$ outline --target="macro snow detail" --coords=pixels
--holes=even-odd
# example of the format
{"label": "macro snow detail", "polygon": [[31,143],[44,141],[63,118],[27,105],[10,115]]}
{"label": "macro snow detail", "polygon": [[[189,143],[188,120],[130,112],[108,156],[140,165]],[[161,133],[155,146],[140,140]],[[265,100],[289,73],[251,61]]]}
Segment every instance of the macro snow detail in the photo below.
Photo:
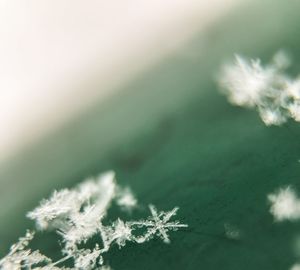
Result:
{"label": "macro snow detail", "polygon": [[286,69],[290,66],[291,61],[287,54],[280,50],[273,58],[269,65],[262,66],[260,59],[249,59],[236,54],[234,63],[223,66],[219,79],[219,83],[223,93],[227,96],[229,101],[235,105],[251,108],[255,108],[258,112],[263,122],[267,125],[280,125],[284,123],[290,118],[300,122],[300,78],[292,78],[285,73]]}
{"label": "macro snow detail", "polygon": [[[169,231],[175,231],[188,225],[182,224],[178,221],[171,221],[171,218],[176,215],[178,208],[176,207],[170,211],[158,211],[153,205],[149,205],[150,215],[147,219],[132,221],[125,221],[119,218],[114,222],[106,224],[105,219],[108,210],[114,202],[121,210],[128,211],[132,211],[137,205],[137,200],[129,188],[121,188],[116,184],[114,172],[107,172],[97,177],[97,179],[88,179],[72,189],[65,189],[58,191],[54,191],[50,198],[46,200],[42,200],[39,206],[27,214],[27,217],[35,221],[37,229],[41,231],[50,230],[55,230],[62,239],[63,246],[61,259],[54,262],[38,250],[33,251],[28,247],[34,236],[34,232],[27,231],[26,235],[20,238],[16,244],[12,245],[8,254],[0,260],[0,269],[7,270],[36,269],[42,270],[57,269],[91,270],[95,269],[108,270],[112,268],[105,264],[104,254],[109,251],[112,245],[116,245],[120,248],[124,247],[128,241],[140,244],[150,240],[156,236],[162,239],[164,243],[170,243]],[[83,247],[94,236],[100,237],[100,243],[95,244],[93,249]],[[72,268],[67,268],[62,265],[67,261],[72,264]]]}

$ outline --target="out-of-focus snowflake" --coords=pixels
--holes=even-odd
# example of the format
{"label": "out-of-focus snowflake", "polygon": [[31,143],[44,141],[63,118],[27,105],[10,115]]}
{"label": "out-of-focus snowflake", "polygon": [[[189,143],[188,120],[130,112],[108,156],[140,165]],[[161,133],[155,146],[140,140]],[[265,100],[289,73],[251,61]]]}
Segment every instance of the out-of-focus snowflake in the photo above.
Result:
{"label": "out-of-focus snowflake", "polygon": [[293,189],[290,187],[285,187],[287,188],[283,188],[279,189],[276,193],[273,193],[268,195],[268,199],[271,204],[270,211],[271,213],[274,217],[276,221],[291,220],[296,220],[300,218],[300,200]]}
{"label": "out-of-focus snowflake", "polygon": [[280,125],[284,123],[291,117],[296,121],[300,122],[300,78],[293,79],[284,72],[289,66],[291,61],[287,54],[283,51],[279,51],[273,58],[270,64],[263,66],[259,59],[248,59],[242,56],[236,55],[234,63],[223,66],[219,79],[219,83],[224,94],[227,95],[228,99],[232,104],[245,107],[256,108],[261,118],[266,125]]}
{"label": "out-of-focus snowflake", "polygon": [[[119,218],[110,224],[105,224],[104,221],[108,210],[113,201],[123,210],[133,210],[137,205],[137,200],[130,189],[120,187],[116,184],[114,172],[107,172],[94,179],[88,179],[73,189],[64,189],[60,191],[55,191],[48,200],[42,200],[39,206],[27,214],[28,217],[36,222],[36,227],[40,230],[55,230],[63,239],[64,246],[62,251],[63,257],[59,260],[55,262],[38,251],[32,251],[28,248],[29,242],[33,239],[34,233],[28,231],[25,237],[20,238],[18,243],[12,246],[9,253],[4,258],[0,260],[0,269],[7,270],[36,269],[42,270],[57,269],[92,270],[96,269],[105,270],[111,269],[104,261],[103,255],[110,250],[111,246],[115,244],[120,248],[124,247],[127,242],[143,243],[150,240],[155,236],[159,237],[166,243],[170,242],[168,232],[176,229],[187,227],[187,224],[182,224],[178,221],[169,221],[177,213],[178,207],[168,212],[158,212],[154,206],[150,205],[149,208],[152,216],[144,220],[132,221],[124,221]],[[95,245],[94,249],[83,248],[82,246],[95,235],[101,236],[101,243]],[[68,260],[73,262],[73,268],[65,268],[62,264]]]}
{"label": "out-of-focus snowflake", "polygon": [[241,231],[236,227],[229,223],[225,223],[224,226],[224,231],[225,235],[228,239],[235,240],[239,240],[241,237]]}
{"label": "out-of-focus snowflake", "polygon": [[[292,187],[288,186],[289,187],[281,188],[275,192],[267,196],[268,200],[271,205],[270,212],[273,216],[276,222],[289,221],[296,221],[300,219],[300,199],[297,195],[295,191]],[[300,270],[300,264],[296,262],[289,270]],[[298,243],[295,247],[295,251],[298,253],[299,252]]]}
{"label": "out-of-focus snowflake", "polygon": [[134,195],[129,187],[125,187],[127,188],[119,188],[117,189],[116,200],[117,205],[121,207],[122,210],[131,211],[137,206],[137,201]]}

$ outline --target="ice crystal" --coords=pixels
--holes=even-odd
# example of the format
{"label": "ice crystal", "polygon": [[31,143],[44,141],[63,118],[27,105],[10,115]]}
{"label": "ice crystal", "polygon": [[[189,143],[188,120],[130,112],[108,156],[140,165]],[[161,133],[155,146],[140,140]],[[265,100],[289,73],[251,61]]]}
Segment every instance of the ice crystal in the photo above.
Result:
{"label": "ice crystal", "polygon": [[297,196],[295,192],[291,187],[286,187],[288,188],[281,188],[278,192],[274,193],[268,195],[268,199],[271,204],[270,212],[274,217],[276,221],[291,220],[296,220],[300,218],[300,200]]}
{"label": "ice crystal", "polygon": [[4,258],[0,260],[0,266],[2,270],[19,270],[24,269],[21,267],[26,267],[26,269],[31,269],[41,264],[50,264],[52,260],[42,254],[38,250],[32,251],[29,249],[27,247],[34,236],[33,232],[28,231],[24,237],[20,237],[18,242],[10,247],[10,252]]}
{"label": "ice crystal", "polygon": [[137,206],[137,201],[129,187],[125,187],[127,188],[119,188],[117,191],[117,197],[116,201],[117,203],[122,209],[130,212],[131,211]]}
{"label": "ice crystal", "polygon": [[[112,245],[116,245],[120,248],[125,246],[126,242],[143,243],[157,236],[167,243],[171,242],[168,233],[188,226],[186,224],[182,224],[178,221],[170,221],[177,211],[177,207],[167,212],[161,211],[157,211],[153,205],[149,205],[151,216],[144,220],[130,221],[124,221],[119,218],[115,221],[109,224],[105,224],[105,218],[110,205],[114,202],[123,210],[133,210],[137,205],[137,200],[129,188],[122,188],[116,184],[114,172],[108,172],[99,176],[95,179],[88,179],[72,189],[64,189],[60,191],[54,191],[48,200],[42,200],[39,206],[27,214],[27,217],[35,221],[37,229],[42,231],[49,230],[55,230],[62,237],[64,245],[62,252],[63,256],[60,260],[54,262],[49,258],[40,253],[38,250],[32,252],[28,247],[29,243],[33,238],[34,232],[27,232],[25,237],[21,237],[17,243],[11,247],[10,251],[0,262],[0,269],[7,270],[36,269],[44,270],[53,269],[63,269],[86,270],[100,269],[107,270],[111,269],[104,261],[103,255],[110,250]],[[101,237],[101,243],[96,244],[93,249],[81,247],[96,234]],[[66,268],[62,266],[66,260],[73,261],[73,268]]]}
{"label": "ice crystal", "polygon": [[146,227],[147,229],[147,233],[141,236],[135,237],[135,241],[139,243],[142,243],[151,239],[154,235],[158,235],[165,243],[170,243],[170,240],[168,235],[168,231],[173,230],[173,231],[183,227],[187,227],[186,223],[181,225],[179,221],[176,221],[170,222],[171,217],[175,215],[178,210],[177,206],[169,212],[158,212],[156,208],[152,205],[149,205],[149,208],[152,215],[147,220],[130,222],[131,223],[129,223],[131,227]]}
{"label": "ice crystal", "polygon": [[99,245],[97,245],[94,250],[84,249],[79,250],[78,255],[74,257],[74,261],[75,269],[90,270],[94,269],[97,265],[97,260],[100,255],[101,252],[98,246]]}
{"label": "ice crystal", "polygon": [[[295,221],[300,219],[300,199],[292,188],[293,187],[287,187],[285,188],[281,188],[277,191],[273,193],[268,195],[267,197],[271,205],[270,209],[270,213],[274,216],[275,221],[280,222],[288,220],[289,221]],[[300,270],[300,264],[296,263],[289,269],[292,270]],[[298,253],[298,247],[295,247],[297,250]]]}
{"label": "ice crystal", "polygon": [[279,51],[273,58],[270,64],[263,66],[259,59],[248,59],[242,56],[236,55],[234,63],[223,66],[219,79],[219,83],[224,94],[227,95],[228,99],[232,104],[252,108],[256,108],[261,118],[266,125],[280,125],[284,123],[291,117],[296,121],[300,122],[300,78],[293,79],[284,72],[290,66],[290,59],[285,52]]}

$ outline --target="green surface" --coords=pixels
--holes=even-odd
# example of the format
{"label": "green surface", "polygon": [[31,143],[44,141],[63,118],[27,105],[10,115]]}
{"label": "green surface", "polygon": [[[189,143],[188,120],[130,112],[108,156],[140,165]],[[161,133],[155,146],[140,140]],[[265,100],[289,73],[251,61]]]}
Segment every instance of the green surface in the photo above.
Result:
{"label": "green surface", "polygon": [[[300,232],[300,223],[274,223],[266,199],[267,194],[290,183],[300,191],[300,140],[300,125],[291,122],[281,127],[265,127],[256,112],[234,107],[228,104],[225,98],[219,94],[214,78],[220,63],[236,51],[267,60],[278,48],[285,48],[291,52],[295,62],[291,73],[300,73],[300,42],[297,34],[299,20],[297,15],[300,5],[295,2],[267,1],[262,5],[257,2],[240,13],[235,13],[205,36],[201,35],[180,52],[154,68],[139,79],[131,83],[124,92],[101,108],[96,108],[61,131],[53,134],[0,171],[1,185],[0,257],[4,254],[10,244],[28,228],[34,226],[23,216],[42,198],[48,196],[51,190],[73,185],[88,176],[110,169],[116,170],[118,182],[130,186],[142,204],[154,203],[160,210],[167,210],[179,205],[178,219],[190,225],[188,229],[171,233],[172,244],[166,245],[157,239],[142,245],[129,244],[121,250],[115,249],[106,257],[114,269],[206,269],[240,269],[288,269],[297,259],[292,247],[294,239]],[[236,241],[225,236],[224,224],[230,224],[240,230],[242,236]],[[47,252],[57,254],[56,246],[51,244],[53,234],[42,248]],[[149,213],[146,209],[138,211],[137,216],[145,216]]]}

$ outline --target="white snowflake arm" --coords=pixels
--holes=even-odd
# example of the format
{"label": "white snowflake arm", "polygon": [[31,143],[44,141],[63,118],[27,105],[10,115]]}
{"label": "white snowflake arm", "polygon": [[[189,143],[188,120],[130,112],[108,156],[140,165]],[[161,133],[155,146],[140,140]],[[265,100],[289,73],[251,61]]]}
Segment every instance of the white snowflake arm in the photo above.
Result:
{"label": "white snowflake arm", "polygon": [[168,212],[163,212],[163,211],[158,213],[157,209],[153,205],[149,205],[150,212],[153,215],[146,220],[142,221],[138,221],[128,222],[131,227],[146,227],[147,231],[145,235],[139,236],[134,238],[137,243],[142,243],[151,239],[154,235],[158,235],[166,243],[171,243],[167,232],[171,230],[175,231],[181,228],[185,228],[189,226],[186,224],[182,224],[178,221],[169,222],[169,221],[177,212],[179,208],[177,207]]}

